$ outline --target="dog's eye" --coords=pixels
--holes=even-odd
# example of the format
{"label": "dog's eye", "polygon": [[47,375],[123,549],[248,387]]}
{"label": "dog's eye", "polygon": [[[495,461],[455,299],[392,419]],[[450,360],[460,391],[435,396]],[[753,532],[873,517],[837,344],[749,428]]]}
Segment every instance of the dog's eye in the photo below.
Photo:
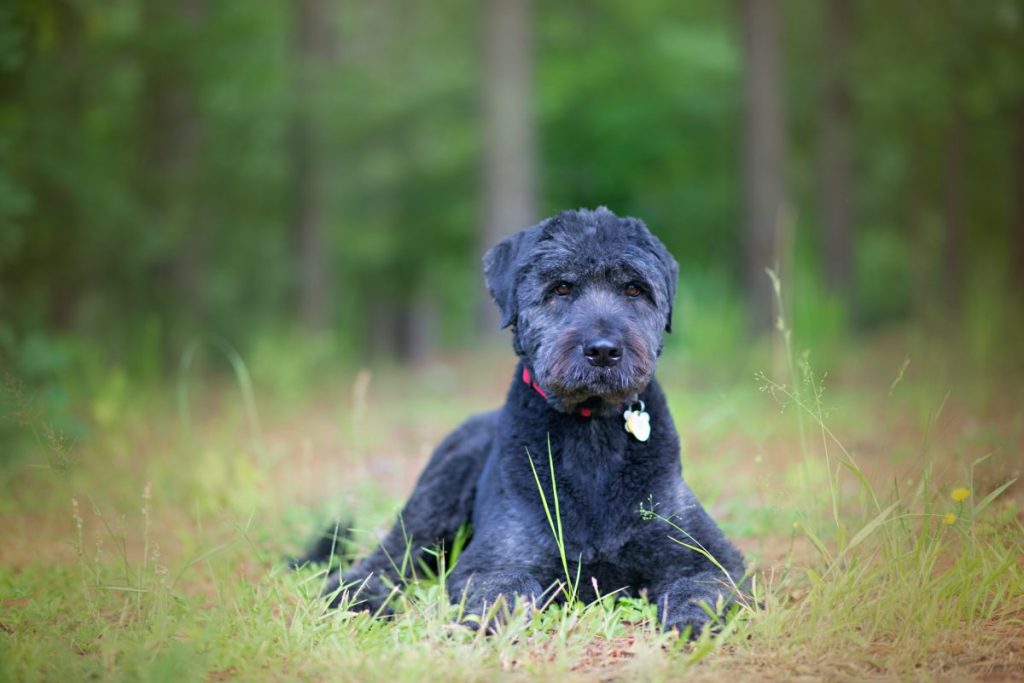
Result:
{"label": "dog's eye", "polygon": [[567,282],[563,281],[558,283],[555,287],[553,291],[559,296],[566,296],[571,293],[572,289],[572,284]]}
{"label": "dog's eye", "polygon": [[624,292],[625,296],[633,298],[639,296],[642,292],[640,287],[634,283],[631,283],[625,286]]}

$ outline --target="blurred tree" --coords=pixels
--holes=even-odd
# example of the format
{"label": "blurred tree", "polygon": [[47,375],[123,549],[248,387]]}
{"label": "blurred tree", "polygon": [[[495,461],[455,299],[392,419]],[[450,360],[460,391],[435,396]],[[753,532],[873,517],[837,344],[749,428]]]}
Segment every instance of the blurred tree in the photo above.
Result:
{"label": "blurred tree", "polygon": [[289,141],[292,167],[291,190],[293,205],[292,226],[295,249],[296,296],[300,323],[309,330],[324,330],[330,325],[333,307],[332,292],[335,286],[331,252],[328,238],[330,221],[325,196],[327,185],[324,137],[320,94],[325,82],[324,73],[333,66],[337,47],[332,14],[333,5],[327,0],[296,0],[294,4],[294,50],[295,68],[291,133]]}
{"label": "blurred tree", "polygon": [[[0,5],[0,161],[0,248],[0,274],[14,263],[26,240],[25,228],[21,221],[30,208],[32,199],[18,177],[14,151],[17,130],[24,113],[16,103],[22,91],[21,76],[30,50],[28,33],[25,28],[24,9],[16,10],[13,4]],[[0,317],[9,312],[4,289],[0,285]]]}
{"label": "blurred tree", "polygon": [[780,266],[794,298],[794,323],[841,328],[840,297],[822,295],[818,283],[856,295],[857,319],[865,328],[920,317],[959,323],[944,304],[956,296],[964,319],[991,328],[1010,278],[1024,279],[1024,1],[896,0],[882,7],[856,0],[716,2],[585,0],[535,4],[528,0],[436,0],[428,6],[411,0],[297,0],[293,3],[130,0],[106,2],[7,0],[0,5],[0,332],[12,347],[40,334],[94,344],[114,358],[158,347],[167,361],[198,333],[223,334],[244,350],[300,327],[333,330],[343,348],[405,358],[432,356],[434,343],[462,345],[485,316],[497,326],[480,281],[479,253],[505,235],[563,208],[601,205],[644,218],[681,260],[680,329],[703,324],[707,308],[727,307],[718,335],[736,337],[735,290],[743,291],[758,331],[772,324],[772,296],[763,268]]}
{"label": "blurred tree", "polygon": [[[534,89],[533,58],[534,53],[532,0],[487,0],[483,18],[482,36],[484,53],[483,132],[484,137],[483,202],[484,214],[481,250],[485,250],[507,235],[530,226],[537,220],[536,180],[536,131],[533,93]],[[500,326],[498,313],[484,289],[480,318],[481,329],[490,334]]]}
{"label": "blurred tree", "polygon": [[[56,249],[54,274],[50,283],[47,321],[57,330],[70,331],[75,323],[76,306],[82,293],[79,278],[83,266],[74,261],[76,236],[74,227],[82,220],[81,207],[75,200],[71,179],[58,173],[53,167],[40,160],[35,180],[49,191],[49,204],[44,210],[51,220],[49,231],[60,225],[71,227],[65,238],[66,249]],[[59,39],[53,49],[52,56],[65,80],[45,94],[50,96],[57,107],[72,120],[82,116],[87,107],[87,92],[88,82],[80,70],[86,60],[84,27],[86,19],[78,9],[69,3],[58,3],[45,19]],[[66,133],[50,141],[52,152],[66,151],[71,161],[75,160],[76,149],[70,135]]]}
{"label": "blurred tree", "polygon": [[744,277],[751,320],[754,329],[759,333],[772,329],[774,319],[773,293],[765,273],[766,268],[778,268],[780,255],[777,248],[779,237],[779,222],[784,206],[784,156],[783,85],[781,68],[779,10],[777,0],[741,0],[741,19],[744,51],[743,106],[744,145],[743,150],[744,256]]}
{"label": "blurred tree", "polygon": [[140,113],[141,156],[137,178],[142,213],[152,221],[151,229],[169,239],[178,248],[162,250],[156,260],[169,263],[166,269],[187,315],[202,318],[206,302],[203,289],[208,256],[208,226],[204,224],[196,182],[201,170],[200,150],[203,136],[203,123],[200,117],[198,63],[195,46],[201,44],[202,24],[207,20],[208,0],[186,0],[174,3],[147,0],[142,3],[139,41],[142,78]]}
{"label": "blurred tree", "polygon": [[959,92],[962,88],[961,79],[953,77],[952,105],[944,138],[944,199],[943,213],[944,225],[941,291],[948,319],[955,324],[962,301],[966,268],[968,217],[967,155],[969,126]]}
{"label": "blurred tree", "polygon": [[826,284],[849,305],[851,301],[854,249],[854,223],[852,195],[856,186],[851,173],[850,144],[851,132],[851,102],[848,79],[849,59],[849,42],[853,6],[850,0],[827,0],[824,13],[824,53],[822,57],[824,76],[818,112],[819,144],[819,213],[822,238],[822,259]]}
{"label": "blurred tree", "polygon": [[1023,87],[1011,111],[1013,150],[1012,172],[1013,176],[1011,190],[1012,194],[1013,216],[1011,227],[1011,249],[1009,250],[1011,262],[1011,272],[1018,290],[1018,294],[1024,294],[1024,89]]}

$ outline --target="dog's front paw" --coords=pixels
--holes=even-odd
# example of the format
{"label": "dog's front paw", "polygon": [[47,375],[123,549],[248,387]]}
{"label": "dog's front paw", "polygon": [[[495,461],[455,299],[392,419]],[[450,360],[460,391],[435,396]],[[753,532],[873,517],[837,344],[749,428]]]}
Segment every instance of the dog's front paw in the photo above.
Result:
{"label": "dog's front paw", "polygon": [[658,611],[660,624],[665,631],[674,630],[692,640],[697,639],[705,629],[714,627],[715,622],[699,599],[688,599],[677,605],[660,603]]}
{"label": "dog's front paw", "polygon": [[387,603],[393,592],[378,576],[350,570],[346,572],[334,572],[327,580],[321,595],[328,600],[328,607],[333,608],[342,607],[352,611],[367,611],[379,615],[389,615],[394,613]]}
{"label": "dog's front paw", "polygon": [[514,596],[510,599],[503,595],[498,595],[493,602],[483,602],[473,605],[467,605],[456,620],[455,623],[473,630],[482,630],[488,635],[496,635],[512,624],[528,625],[532,620],[533,614],[536,609],[536,604],[534,600],[520,596]]}
{"label": "dog's front paw", "polygon": [[527,571],[497,570],[454,575],[449,579],[448,590],[454,602],[463,606],[457,622],[473,629],[483,628],[485,632],[492,635],[500,631],[522,613],[528,621],[538,597],[544,593],[539,584]]}

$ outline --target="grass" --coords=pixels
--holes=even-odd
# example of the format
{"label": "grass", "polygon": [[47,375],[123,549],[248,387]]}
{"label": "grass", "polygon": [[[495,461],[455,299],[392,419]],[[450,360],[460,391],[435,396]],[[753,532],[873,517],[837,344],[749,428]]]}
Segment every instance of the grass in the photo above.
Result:
{"label": "grass", "polygon": [[[536,469],[533,458],[528,449],[525,454],[537,486],[541,502],[559,554],[566,583],[560,588],[567,602],[573,603],[577,601],[580,573],[582,562],[577,558],[577,573],[574,579],[569,567],[565,547],[565,538],[562,525],[558,495],[558,490],[553,457],[551,448],[550,435],[547,437],[547,456],[551,483],[552,505],[549,506],[548,498]],[[553,519],[550,507],[554,508],[555,514]]]}
{"label": "grass", "polygon": [[[50,437],[27,395],[20,397],[22,429],[37,435],[22,458],[7,458],[0,471],[0,621],[0,680],[187,680],[264,679],[419,680],[427,673],[448,680],[637,678],[649,680],[743,678],[911,679],[1008,677],[1024,670],[1024,534],[1019,477],[1024,423],[1020,365],[980,375],[954,355],[911,346],[912,334],[868,342],[833,368],[826,387],[805,356],[788,347],[785,378],[755,371],[772,365],[767,354],[710,371],[670,349],[660,371],[683,441],[684,475],[749,560],[753,594],[722,619],[723,630],[689,642],[659,631],[650,604],[609,594],[591,604],[553,605],[535,615],[520,604],[497,636],[451,625],[458,612],[437,581],[422,580],[394,598],[400,613],[390,621],[320,608],[321,571],[285,571],[283,559],[332,518],[356,518],[356,543],[366,549],[393,517],[433,445],[467,413],[500,402],[513,366],[507,353],[442,361],[414,372],[382,369],[297,381],[307,390],[280,392],[268,376],[221,348],[244,383],[242,401],[233,379],[190,368],[186,430],[178,413],[176,385],[127,390],[102,404],[102,418],[85,414],[94,430],[77,444]],[[558,538],[557,486],[540,497],[553,505],[549,520]],[[566,576],[567,591],[587,578]],[[962,501],[950,496],[957,487],[970,490]]]}

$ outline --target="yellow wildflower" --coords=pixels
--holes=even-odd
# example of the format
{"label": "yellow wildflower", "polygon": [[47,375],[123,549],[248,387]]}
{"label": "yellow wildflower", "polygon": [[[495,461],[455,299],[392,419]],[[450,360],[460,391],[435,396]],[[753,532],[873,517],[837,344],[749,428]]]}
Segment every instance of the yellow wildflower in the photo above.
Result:
{"label": "yellow wildflower", "polygon": [[957,520],[957,514],[950,512],[945,514],[942,521],[944,525],[953,525]]}
{"label": "yellow wildflower", "polygon": [[968,498],[971,494],[971,490],[965,487],[958,487],[953,490],[950,495],[953,500],[957,502],[962,502]]}

